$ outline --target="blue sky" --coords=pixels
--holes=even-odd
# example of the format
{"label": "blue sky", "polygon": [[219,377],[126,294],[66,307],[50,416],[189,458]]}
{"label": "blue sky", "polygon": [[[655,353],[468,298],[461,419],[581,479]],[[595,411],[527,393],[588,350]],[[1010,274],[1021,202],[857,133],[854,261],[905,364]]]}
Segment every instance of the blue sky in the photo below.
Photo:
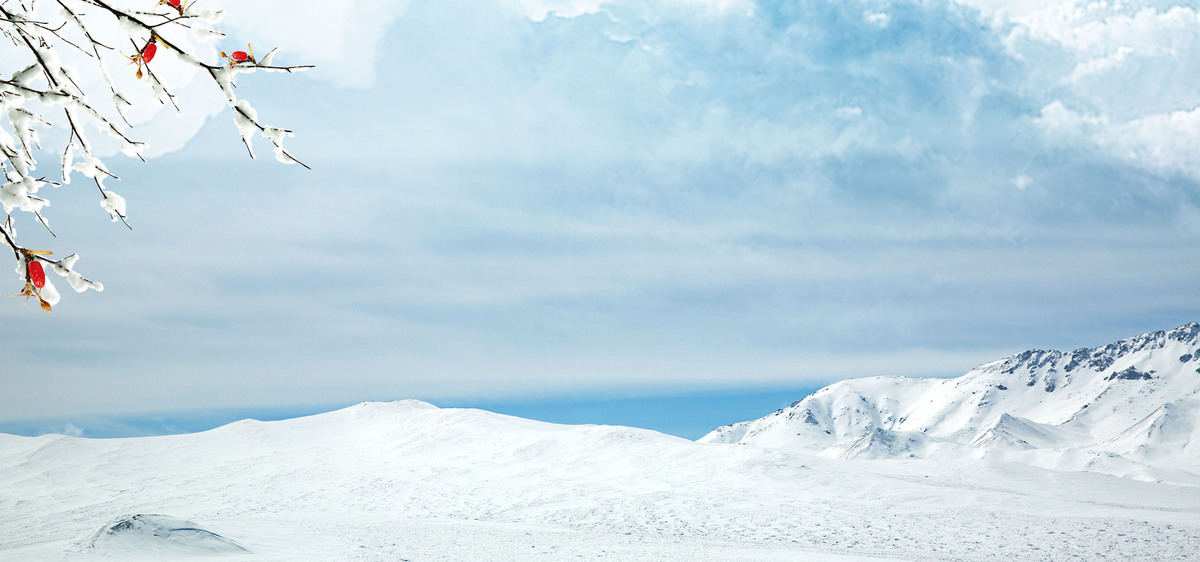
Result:
{"label": "blue sky", "polygon": [[[58,252],[79,252],[79,270],[106,284],[104,293],[68,294],[51,316],[10,302],[0,312],[9,333],[0,357],[0,429],[29,431],[44,419],[102,434],[102,420],[221,417],[213,412],[309,412],[364,400],[412,398],[553,418],[555,410],[594,411],[596,422],[623,423],[621,408],[665,412],[637,424],[667,428],[670,411],[691,408],[712,425],[756,417],[841,378],[881,375],[952,376],[1027,347],[1076,349],[1200,319],[1200,72],[1200,20],[1194,8],[1168,2],[804,1],[662,0],[653,2],[545,0],[309,2],[227,3],[230,45],[281,46],[280,62],[318,64],[306,75],[247,75],[238,85],[266,122],[296,130],[288,147],[314,170],[248,158],[217,92],[195,83],[196,105],[182,120],[163,113],[139,132],[163,153],[145,165],[113,158],[135,232],[110,224],[82,186],[62,187],[49,213],[60,239],[38,242]],[[751,395],[762,412],[737,409]],[[25,225],[28,242],[44,235]]]}

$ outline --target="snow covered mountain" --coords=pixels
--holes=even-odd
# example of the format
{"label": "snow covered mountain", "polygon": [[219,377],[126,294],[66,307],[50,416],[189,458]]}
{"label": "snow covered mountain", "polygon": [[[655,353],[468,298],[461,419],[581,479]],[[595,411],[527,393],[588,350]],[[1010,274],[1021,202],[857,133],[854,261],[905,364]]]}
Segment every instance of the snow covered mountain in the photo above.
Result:
{"label": "snow covered mountain", "polygon": [[760,419],[718,428],[700,440],[709,443],[741,443],[840,458],[992,458],[1063,470],[1090,470],[1142,480],[1200,483],[1200,323],[1192,323],[1167,332],[1153,332],[1100,347],[1069,352],[1033,350],[983,365],[954,380],[884,377],[848,380],[835,383],[785,408]]}
{"label": "snow covered mountain", "polygon": [[[243,421],[197,434],[127,439],[84,439],[58,435],[23,437],[0,434],[0,561],[57,560],[341,560],[558,562],[564,560],[731,562],[801,560],[845,562],[891,560],[1185,560],[1200,552],[1200,487],[1136,481],[1082,472],[1058,472],[1017,464],[971,460],[867,462],[824,458],[762,448],[699,443],[630,427],[556,425],[469,409],[440,409],[418,401],[363,404],[325,414],[275,422]],[[1170,407],[1138,429],[1163,434],[1163,447],[1188,437],[1170,428],[1190,411]],[[1006,431],[1030,433],[1023,424],[1010,423]]]}

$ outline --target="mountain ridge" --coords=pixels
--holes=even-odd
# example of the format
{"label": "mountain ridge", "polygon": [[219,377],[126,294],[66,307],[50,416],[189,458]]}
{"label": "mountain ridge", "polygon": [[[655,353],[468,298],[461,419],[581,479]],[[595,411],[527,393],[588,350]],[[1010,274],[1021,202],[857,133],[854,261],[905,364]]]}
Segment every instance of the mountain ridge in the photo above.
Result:
{"label": "mountain ridge", "polygon": [[1200,428],[1193,413],[1200,413],[1200,322],[1193,322],[1168,331],[1150,332],[1094,348],[1080,348],[1072,351],[1030,350],[982,365],[955,379],[929,379],[877,377],[840,381],[767,416],[718,428],[701,438],[700,442],[748,444],[838,458],[991,458],[1056,469],[1093,470],[1136,479],[1181,481],[1200,486]]}
{"label": "mountain ridge", "polygon": [[[1152,561],[1192,557],[1200,543],[1200,487],[1136,481],[1083,472],[1063,473],[1020,464],[953,460],[945,462],[859,462],[752,447],[699,443],[649,430],[618,426],[553,424],[474,409],[440,409],[421,402],[364,403],[328,413],[277,421],[244,420],[200,433],[98,440],[66,436],[23,437],[0,435],[0,560],[283,560],[478,560],[549,562],[572,559],[637,561],[686,560],[719,562],[785,560],[864,562],[881,560],[1063,560],[1104,557]],[[857,458],[884,457],[892,448],[927,457],[939,448],[965,447],[919,433],[874,429],[846,445]],[[1182,406],[1167,406],[1124,434],[1120,447],[1136,446],[1147,433],[1170,451],[1190,437],[1192,426],[1178,423],[1193,413]],[[1135,461],[1116,455],[1076,459],[1096,471],[1135,468]],[[993,426],[1017,438],[1031,439],[1037,422],[1012,416]],[[1152,457],[1162,452],[1147,449],[1128,453]],[[903,388],[900,378],[883,384]]]}

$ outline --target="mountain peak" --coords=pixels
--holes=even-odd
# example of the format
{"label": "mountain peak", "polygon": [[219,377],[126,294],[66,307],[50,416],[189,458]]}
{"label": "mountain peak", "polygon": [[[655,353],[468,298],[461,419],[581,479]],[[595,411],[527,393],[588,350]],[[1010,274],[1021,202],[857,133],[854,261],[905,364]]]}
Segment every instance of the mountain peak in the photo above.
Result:
{"label": "mountain peak", "polygon": [[1185,343],[1200,344],[1200,322],[1193,322],[1179,327],[1171,331],[1166,335],[1169,340]]}

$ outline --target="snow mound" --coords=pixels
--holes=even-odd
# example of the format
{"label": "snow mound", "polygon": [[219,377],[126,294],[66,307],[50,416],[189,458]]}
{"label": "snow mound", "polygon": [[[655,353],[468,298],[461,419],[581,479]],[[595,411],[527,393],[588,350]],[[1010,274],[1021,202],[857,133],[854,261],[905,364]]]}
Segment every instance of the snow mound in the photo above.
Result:
{"label": "snow mound", "polygon": [[1070,436],[1064,436],[1060,427],[1035,422],[1028,419],[1003,413],[993,426],[971,442],[971,446],[992,449],[1027,450],[1053,448],[1060,443],[1069,442]]}
{"label": "snow mound", "polygon": [[246,549],[232,540],[202,528],[194,523],[163,515],[140,514],[117,519],[106,525],[83,543],[83,547],[106,555],[124,558],[133,557],[150,557],[167,559],[171,557],[247,553]]}
{"label": "snow mound", "polygon": [[1106,444],[1106,448],[1117,452],[1131,459],[1149,464],[1159,464],[1177,457],[1191,465],[1200,465],[1200,401],[1193,399],[1182,399],[1164,405],[1145,418]]}

